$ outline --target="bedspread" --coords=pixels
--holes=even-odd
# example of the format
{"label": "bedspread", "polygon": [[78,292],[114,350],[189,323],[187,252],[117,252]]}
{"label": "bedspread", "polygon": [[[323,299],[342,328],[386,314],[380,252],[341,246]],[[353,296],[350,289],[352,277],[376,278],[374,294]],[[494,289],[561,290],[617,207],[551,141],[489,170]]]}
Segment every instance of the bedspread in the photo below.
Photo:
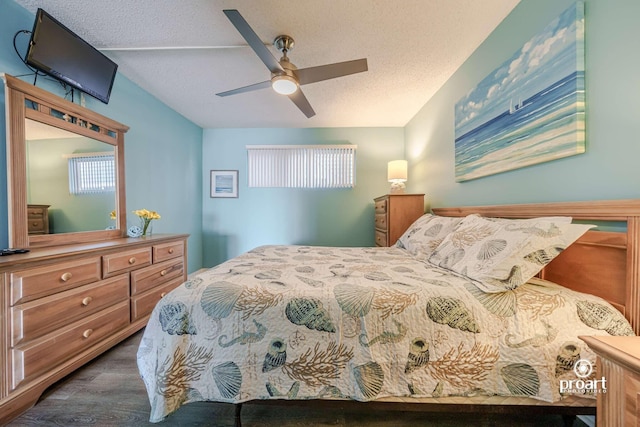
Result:
{"label": "bedspread", "polygon": [[262,246],[195,276],[164,297],[154,309],[138,350],[138,365],[151,402],[151,422],[160,421],[184,403],[198,401],[241,402],[256,399],[351,399],[366,401],[388,396],[436,396],[507,395],[528,396],[553,403],[561,398],[559,380],[577,378],[573,368],[577,359],[595,361],[595,357],[578,336],[603,334],[622,335],[634,334],[621,314],[600,298],[575,292],[549,282],[534,279],[516,289],[494,294],[483,293],[467,279],[414,258],[402,248],[349,248],[290,246]]}

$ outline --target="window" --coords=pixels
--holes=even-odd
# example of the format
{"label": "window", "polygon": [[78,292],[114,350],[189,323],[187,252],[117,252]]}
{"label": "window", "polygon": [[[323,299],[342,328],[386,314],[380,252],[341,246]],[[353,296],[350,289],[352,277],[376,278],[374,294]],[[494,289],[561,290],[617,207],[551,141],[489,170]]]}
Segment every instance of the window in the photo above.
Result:
{"label": "window", "polygon": [[248,187],[255,187],[322,188],[352,188],[355,184],[355,154],[357,145],[267,145],[257,146],[247,146],[248,158]]}
{"label": "window", "polygon": [[115,159],[113,153],[84,153],[70,155],[68,159],[69,177],[69,190],[73,195],[113,192],[115,191]]}

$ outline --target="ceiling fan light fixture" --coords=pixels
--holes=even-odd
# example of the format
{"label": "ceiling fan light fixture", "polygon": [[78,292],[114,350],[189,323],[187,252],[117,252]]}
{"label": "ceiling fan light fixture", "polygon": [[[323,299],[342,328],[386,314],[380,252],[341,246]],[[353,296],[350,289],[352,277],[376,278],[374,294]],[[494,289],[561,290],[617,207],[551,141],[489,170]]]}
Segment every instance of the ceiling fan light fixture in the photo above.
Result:
{"label": "ceiling fan light fixture", "polygon": [[274,91],[279,94],[286,95],[290,95],[295,93],[298,88],[298,83],[293,77],[286,74],[275,76],[271,79],[271,84]]}

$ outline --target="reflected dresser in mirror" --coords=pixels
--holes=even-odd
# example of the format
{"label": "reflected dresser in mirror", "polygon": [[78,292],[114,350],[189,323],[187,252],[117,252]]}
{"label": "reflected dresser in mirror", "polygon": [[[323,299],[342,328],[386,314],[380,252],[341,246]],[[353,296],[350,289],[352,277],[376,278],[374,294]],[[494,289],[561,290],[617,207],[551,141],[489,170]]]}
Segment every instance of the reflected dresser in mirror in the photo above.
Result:
{"label": "reflected dresser in mirror", "polygon": [[49,234],[50,230],[49,225],[49,209],[50,205],[27,204],[28,235],[45,234]]}

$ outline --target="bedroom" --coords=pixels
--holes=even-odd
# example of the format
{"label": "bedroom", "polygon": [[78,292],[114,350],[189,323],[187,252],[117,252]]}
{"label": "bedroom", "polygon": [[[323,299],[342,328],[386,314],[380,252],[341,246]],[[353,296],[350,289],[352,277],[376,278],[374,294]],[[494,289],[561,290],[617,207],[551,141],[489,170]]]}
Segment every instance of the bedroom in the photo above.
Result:
{"label": "bedroom", "polygon": [[[147,208],[159,211],[164,217],[154,225],[157,232],[188,233],[189,272],[213,265],[263,243],[292,243],[373,246],[373,198],[387,192],[386,161],[406,156],[410,163],[409,191],[426,193],[431,206],[638,198],[636,186],[640,173],[635,163],[640,149],[636,143],[635,96],[639,81],[636,71],[640,61],[633,45],[639,34],[633,18],[640,7],[635,1],[586,2],[587,152],[581,155],[463,183],[454,183],[451,145],[453,138],[453,105],[472,86],[521,46],[526,39],[572,3],[523,0],[463,65],[405,126],[392,128],[260,129],[202,129],[177,114],[122,76],[117,77],[112,104],[107,107],[94,103],[90,106],[130,126],[127,136],[127,198],[130,209]],[[208,197],[208,171],[212,169],[243,169],[243,145],[257,142],[265,144],[309,140],[318,142],[349,141],[361,147],[378,146],[359,159],[359,184],[353,192],[306,193],[254,192],[240,186],[241,197],[231,203],[222,204]],[[10,0],[1,4],[2,39],[6,41],[0,48],[0,69],[15,76],[24,72],[9,42],[16,30],[30,27],[34,16]],[[0,182],[0,246],[7,247],[6,176]],[[1,137],[0,163],[5,164],[5,130],[3,122]],[[253,208],[260,205],[260,221],[256,223]],[[245,229],[244,225],[251,220],[255,229]],[[284,224],[297,224],[284,231]],[[305,227],[312,220],[315,227]]]}

